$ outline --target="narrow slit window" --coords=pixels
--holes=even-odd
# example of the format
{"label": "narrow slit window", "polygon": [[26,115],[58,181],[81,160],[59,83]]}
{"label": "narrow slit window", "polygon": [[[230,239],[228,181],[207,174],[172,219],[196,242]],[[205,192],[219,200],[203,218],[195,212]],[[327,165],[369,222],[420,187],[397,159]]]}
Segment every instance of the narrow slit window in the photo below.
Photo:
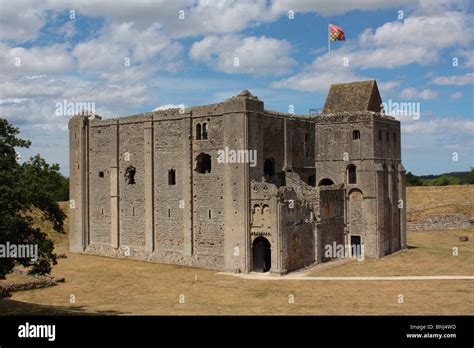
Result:
{"label": "narrow slit window", "polygon": [[202,128],[202,139],[208,139],[208,125],[207,123],[203,123]]}
{"label": "narrow slit window", "polygon": [[212,211],[210,210],[208,210],[208,218],[211,219],[212,219]]}
{"label": "narrow slit window", "polygon": [[174,169],[170,169],[169,171],[168,169],[168,185],[176,185],[176,173]]}
{"label": "narrow slit window", "polygon": [[201,140],[201,124],[199,123],[197,124],[196,125],[196,140]]}
{"label": "narrow slit window", "polygon": [[360,138],[360,131],[358,130],[354,130],[352,133],[352,139],[355,140],[359,140]]}

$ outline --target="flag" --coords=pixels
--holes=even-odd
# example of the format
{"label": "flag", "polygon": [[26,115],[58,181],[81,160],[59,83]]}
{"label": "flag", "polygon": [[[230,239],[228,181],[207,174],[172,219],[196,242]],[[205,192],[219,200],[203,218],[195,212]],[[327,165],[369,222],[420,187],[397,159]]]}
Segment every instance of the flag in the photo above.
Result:
{"label": "flag", "polygon": [[345,41],[345,35],[343,30],[339,27],[335,25],[331,24],[329,26],[329,35],[330,41]]}

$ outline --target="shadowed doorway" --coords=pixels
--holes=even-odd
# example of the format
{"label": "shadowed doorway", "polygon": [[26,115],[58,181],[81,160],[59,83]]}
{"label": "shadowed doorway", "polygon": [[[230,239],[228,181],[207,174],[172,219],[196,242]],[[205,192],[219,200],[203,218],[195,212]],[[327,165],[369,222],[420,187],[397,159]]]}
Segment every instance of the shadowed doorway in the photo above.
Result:
{"label": "shadowed doorway", "polygon": [[270,243],[265,237],[259,237],[254,240],[253,245],[253,272],[268,272],[271,267],[271,252]]}

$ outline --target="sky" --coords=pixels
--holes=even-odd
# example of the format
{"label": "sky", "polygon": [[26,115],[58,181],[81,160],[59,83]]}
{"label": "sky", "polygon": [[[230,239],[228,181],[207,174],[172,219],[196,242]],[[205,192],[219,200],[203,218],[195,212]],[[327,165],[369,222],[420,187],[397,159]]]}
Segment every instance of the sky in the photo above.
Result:
{"label": "sky", "polygon": [[[0,0],[0,116],[21,129],[20,137],[32,140],[30,149],[18,149],[22,161],[38,153],[49,162],[59,163],[64,174],[68,175],[68,121],[72,116],[60,106],[93,105],[95,113],[105,118],[118,117],[182,105],[186,107],[219,102],[247,89],[264,101],[266,109],[307,114],[310,109],[323,108],[329,84],[376,79],[387,112],[401,121],[402,161],[407,171],[420,175],[469,170],[474,164],[474,101],[473,9],[469,0],[424,0],[318,0],[314,1],[282,0],[180,0],[172,1],[126,0],[67,1],[61,0]],[[328,53],[328,26],[330,22],[344,29],[346,40],[333,42]],[[398,104],[413,107],[410,113],[400,115],[395,111]]]}

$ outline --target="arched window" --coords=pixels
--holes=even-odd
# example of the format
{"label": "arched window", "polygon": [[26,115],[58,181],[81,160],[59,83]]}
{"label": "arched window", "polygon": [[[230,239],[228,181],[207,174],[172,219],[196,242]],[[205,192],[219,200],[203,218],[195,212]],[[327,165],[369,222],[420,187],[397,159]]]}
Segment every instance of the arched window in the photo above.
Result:
{"label": "arched window", "polygon": [[263,222],[269,222],[270,220],[270,209],[268,205],[264,204],[262,208],[262,218]]}
{"label": "arched window", "polygon": [[201,125],[202,124],[198,123],[196,125],[196,140],[201,140]]}
{"label": "arched window", "polygon": [[176,178],[175,171],[174,169],[170,169],[169,171],[168,169],[168,185],[176,185]]}
{"label": "arched window", "polygon": [[320,181],[318,185],[319,186],[327,186],[334,185],[334,183],[331,179],[327,178],[325,178],[321,180]]}
{"label": "arched window", "polygon": [[352,139],[355,140],[359,140],[360,138],[360,131],[358,130],[354,130],[352,133]]}
{"label": "arched window", "polygon": [[253,208],[252,221],[253,224],[256,225],[261,225],[262,223],[262,213],[260,205],[256,204],[255,204]]}
{"label": "arched window", "polygon": [[209,154],[201,153],[196,157],[196,166],[195,171],[202,174],[211,173],[211,157]]}
{"label": "arched window", "polygon": [[350,184],[355,184],[357,183],[357,179],[356,166],[352,164],[350,164],[347,168],[347,182]]}
{"label": "arched window", "polygon": [[208,139],[208,125],[207,123],[203,123],[202,128],[202,139]]}

